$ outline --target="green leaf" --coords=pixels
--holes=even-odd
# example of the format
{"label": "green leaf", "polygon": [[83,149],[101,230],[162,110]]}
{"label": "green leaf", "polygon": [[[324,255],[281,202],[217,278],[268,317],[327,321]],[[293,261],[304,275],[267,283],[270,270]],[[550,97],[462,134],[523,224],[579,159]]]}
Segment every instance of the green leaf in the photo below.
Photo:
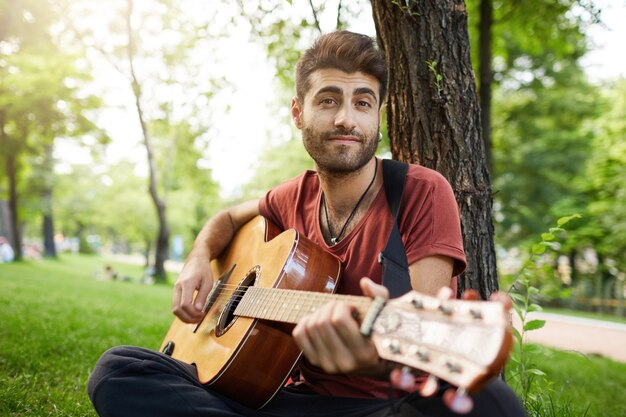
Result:
{"label": "green leaf", "polygon": [[545,324],[545,320],[534,319],[524,324],[524,331],[529,331],[536,330],[542,328]]}
{"label": "green leaf", "polygon": [[554,234],[550,233],[542,233],[541,236],[542,240],[545,241],[551,241],[555,239],[555,238]]}
{"label": "green leaf", "polygon": [[527,307],[527,311],[529,312],[542,311],[543,309],[540,305],[533,303],[532,303]]}
{"label": "green leaf", "polygon": [[573,214],[573,215],[562,217],[557,220],[557,226],[560,227],[566,224],[572,220],[574,219],[578,219],[582,217],[580,214]]}
{"label": "green leaf", "polygon": [[514,327],[512,327],[512,332],[514,336],[517,341],[521,341],[522,340],[522,336],[520,332]]}
{"label": "green leaf", "polygon": [[509,295],[512,300],[519,303],[525,303],[525,297],[520,294],[516,293],[510,293]]}
{"label": "green leaf", "polygon": [[539,354],[543,352],[543,348],[539,345],[526,343],[523,348],[524,352],[528,354]]}
{"label": "green leaf", "polygon": [[536,375],[541,376],[546,376],[546,373],[542,371],[539,369],[533,368],[529,368],[531,369],[526,369],[526,372]]}
{"label": "green leaf", "polygon": [[546,252],[546,246],[542,244],[534,244],[532,247],[531,251],[533,255],[540,255]]}

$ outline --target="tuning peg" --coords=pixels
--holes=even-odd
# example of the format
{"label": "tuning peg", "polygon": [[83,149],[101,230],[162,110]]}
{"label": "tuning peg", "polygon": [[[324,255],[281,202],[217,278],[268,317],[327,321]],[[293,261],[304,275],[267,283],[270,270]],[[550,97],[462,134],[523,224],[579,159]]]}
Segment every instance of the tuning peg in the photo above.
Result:
{"label": "tuning peg", "polygon": [[408,367],[405,366],[401,368],[396,368],[391,371],[390,378],[392,384],[395,388],[402,389],[406,391],[412,391],[416,384],[415,382],[415,378],[411,371],[412,370]]}
{"label": "tuning peg", "polygon": [[437,295],[437,298],[441,300],[448,300],[452,298],[453,294],[453,292],[451,288],[447,287],[443,287],[438,291]]}
{"label": "tuning peg", "polygon": [[439,387],[439,383],[437,378],[433,375],[429,375],[425,382],[422,385],[419,390],[420,394],[424,397],[429,397],[433,395],[438,391]]}
{"label": "tuning peg", "polygon": [[416,296],[414,296],[411,302],[416,309],[421,310],[423,307],[424,309],[424,303],[422,299]]}
{"label": "tuning peg", "polygon": [[451,388],[445,391],[443,395],[443,400],[448,408],[456,413],[461,414],[466,414],[472,411],[473,407],[473,402],[472,398],[468,395],[464,388],[459,388],[455,390]]}

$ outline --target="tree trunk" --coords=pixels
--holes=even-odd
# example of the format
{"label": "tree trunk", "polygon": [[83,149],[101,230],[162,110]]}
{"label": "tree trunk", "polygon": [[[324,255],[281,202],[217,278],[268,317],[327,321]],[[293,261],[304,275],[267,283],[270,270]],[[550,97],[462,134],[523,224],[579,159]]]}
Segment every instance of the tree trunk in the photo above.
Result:
{"label": "tree trunk", "polygon": [[463,1],[445,0],[430,0],[411,2],[393,2],[386,0],[372,0],[372,8],[380,46],[384,51],[390,69],[388,103],[388,129],[391,149],[394,158],[419,164],[437,170],[447,178],[453,187],[460,210],[468,268],[459,280],[459,292],[473,287],[485,298],[498,288],[492,217],[492,197],[490,180],[486,165],[480,129],[480,117],[474,75],[470,60],[467,12]]}
{"label": "tree trunk", "polygon": [[11,243],[13,247],[15,255],[15,261],[21,260],[23,256],[22,248],[21,233],[19,225],[18,208],[17,177],[17,163],[15,155],[10,154],[6,156],[6,170],[9,181],[9,201],[10,223],[10,228],[12,231],[12,239]]}
{"label": "tree trunk", "polygon": [[493,73],[492,72],[492,38],[493,16],[493,7],[492,0],[481,0],[480,5],[479,40],[479,87],[481,118],[482,135],[485,153],[485,161],[489,173],[493,176],[491,127],[491,112],[492,90]]}
{"label": "tree trunk", "polygon": [[42,228],[43,236],[44,256],[49,257],[56,257],[57,254],[54,239],[54,229],[52,205],[52,179],[51,181],[53,170],[53,148],[51,144],[45,146],[43,170],[43,183],[41,197],[41,204],[43,220]]}
{"label": "tree trunk", "polygon": [[144,263],[144,269],[148,269],[150,265],[150,261],[151,245],[152,243],[150,239],[146,239],[145,242],[145,248],[144,252],[145,256]]}
{"label": "tree trunk", "polygon": [[135,103],[142,131],[147,154],[149,170],[149,191],[157,212],[159,223],[159,230],[157,238],[155,254],[154,274],[156,281],[164,281],[166,277],[166,272],[164,266],[165,261],[168,257],[169,247],[169,237],[170,233],[166,215],[166,204],[160,197],[157,190],[156,183],[157,172],[153,149],[152,141],[147,129],[143,114],[141,103],[141,87],[134,70],[134,45],[131,19],[133,8],[133,0],[127,0],[128,5],[126,19],[128,38],[128,55],[131,77],[132,88],[135,98]]}
{"label": "tree trunk", "polygon": [[571,281],[570,286],[574,286],[579,283],[578,282],[578,271],[576,263],[577,255],[576,249],[572,249],[569,253],[568,255],[569,263],[571,269],[570,278],[571,276]]}
{"label": "tree trunk", "polygon": [[53,218],[51,214],[44,214],[43,219],[44,248],[44,256],[49,257],[55,258],[57,255],[56,248],[54,240],[54,231]]}

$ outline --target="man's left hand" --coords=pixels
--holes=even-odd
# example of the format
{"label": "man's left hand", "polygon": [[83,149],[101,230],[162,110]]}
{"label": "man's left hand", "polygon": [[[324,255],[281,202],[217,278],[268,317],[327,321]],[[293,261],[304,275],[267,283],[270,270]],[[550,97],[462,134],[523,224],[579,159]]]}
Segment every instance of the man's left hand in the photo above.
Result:
{"label": "man's left hand", "polygon": [[[354,315],[355,307],[343,302],[333,301],[302,319],[294,329],[292,334],[296,342],[310,363],[321,368],[328,373],[353,373],[376,374],[380,373],[382,362],[372,341],[360,334],[360,326]],[[388,290],[383,286],[376,284],[367,277],[360,280],[360,286],[366,296],[373,297],[379,296],[388,299]]]}

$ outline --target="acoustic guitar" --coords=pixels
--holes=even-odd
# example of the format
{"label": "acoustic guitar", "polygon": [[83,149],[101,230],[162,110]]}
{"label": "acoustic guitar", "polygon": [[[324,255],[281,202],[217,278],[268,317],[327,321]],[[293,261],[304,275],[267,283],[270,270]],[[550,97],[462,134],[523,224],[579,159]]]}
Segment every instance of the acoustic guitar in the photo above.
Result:
{"label": "acoustic guitar", "polygon": [[260,408],[269,401],[288,379],[301,354],[290,333],[298,320],[332,300],[342,300],[357,307],[362,332],[372,338],[381,358],[429,373],[469,392],[474,392],[502,369],[511,348],[512,340],[508,317],[500,303],[479,301],[444,300],[414,292],[386,302],[368,297],[333,294],[340,275],[340,264],[338,259],[292,229],[280,233],[277,227],[259,216],[242,227],[221,256],[210,263],[216,282],[205,303],[203,319],[195,325],[175,319],[163,341],[161,351],[181,361],[196,365],[200,382],[251,407]]}

